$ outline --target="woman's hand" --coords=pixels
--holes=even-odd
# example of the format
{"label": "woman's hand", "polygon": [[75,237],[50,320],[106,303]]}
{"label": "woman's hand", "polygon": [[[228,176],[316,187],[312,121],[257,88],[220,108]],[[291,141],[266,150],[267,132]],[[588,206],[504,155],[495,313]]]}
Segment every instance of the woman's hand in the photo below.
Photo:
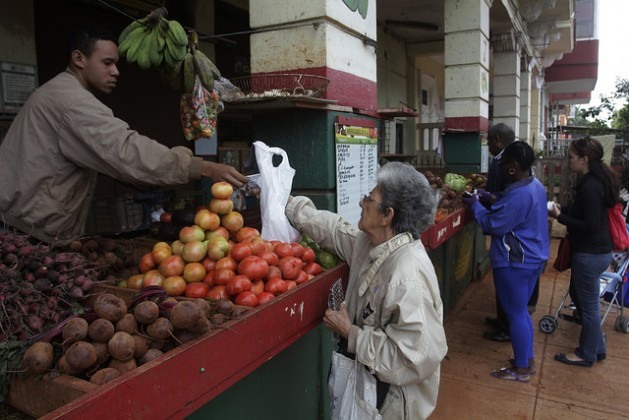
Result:
{"label": "woman's hand", "polygon": [[561,213],[560,206],[559,206],[555,203],[553,203],[552,207],[548,209],[548,214],[550,217],[557,218]]}
{"label": "woman's hand", "polygon": [[335,311],[332,309],[327,309],[324,315],[323,320],[324,325],[338,335],[343,337],[347,339],[349,335],[349,331],[352,325],[348,315],[346,302],[342,302],[339,311]]}

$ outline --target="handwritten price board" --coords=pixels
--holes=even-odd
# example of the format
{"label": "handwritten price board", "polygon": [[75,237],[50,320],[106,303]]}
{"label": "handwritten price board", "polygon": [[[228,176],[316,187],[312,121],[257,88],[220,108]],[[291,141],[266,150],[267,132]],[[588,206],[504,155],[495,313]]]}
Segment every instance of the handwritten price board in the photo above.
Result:
{"label": "handwritten price board", "polygon": [[376,184],[376,172],[378,168],[377,149],[377,130],[372,128],[352,126],[336,123],[335,128],[337,187],[337,213],[356,226],[360,218],[360,209],[359,202],[362,197],[370,192]]}

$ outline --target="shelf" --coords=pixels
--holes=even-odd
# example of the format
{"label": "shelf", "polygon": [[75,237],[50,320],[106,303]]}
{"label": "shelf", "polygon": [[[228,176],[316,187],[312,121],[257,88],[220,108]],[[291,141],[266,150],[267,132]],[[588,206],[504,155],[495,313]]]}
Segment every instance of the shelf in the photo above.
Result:
{"label": "shelf", "polygon": [[412,108],[408,107],[394,107],[390,108],[382,108],[378,109],[378,112],[382,118],[387,119],[391,119],[397,117],[418,117],[419,113]]}

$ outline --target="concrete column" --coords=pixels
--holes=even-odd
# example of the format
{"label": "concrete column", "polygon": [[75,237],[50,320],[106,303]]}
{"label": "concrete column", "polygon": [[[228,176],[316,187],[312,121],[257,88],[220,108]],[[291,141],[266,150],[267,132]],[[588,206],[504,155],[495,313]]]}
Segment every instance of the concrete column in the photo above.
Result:
{"label": "concrete column", "polygon": [[462,173],[479,171],[481,156],[481,137],[488,127],[489,69],[489,8],[492,0],[444,0],[445,85],[444,90],[445,96],[443,150],[443,156],[449,171]]}
{"label": "concrete column", "polygon": [[321,0],[317,1],[299,0],[284,1],[276,0],[258,0],[249,2],[251,28],[265,30],[251,35],[251,69],[253,74],[294,73],[323,76],[329,78],[330,82],[323,98],[339,100],[338,104],[348,106],[371,113],[377,112],[376,65],[376,1],[361,2],[361,6],[354,10],[343,2],[336,0]]}
{"label": "concrete column", "polygon": [[534,141],[531,146],[535,149],[543,149],[544,145],[541,138],[543,131],[543,117],[542,94],[541,86],[538,86],[538,81],[542,82],[541,77],[535,72],[533,72],[531,80],[530,102],[531,104],[530,109],[531,113],[530,120],[531,121],[530,128]]}
{"label": "concrete column", "polygon": [[532,140],[536,137],[531,130],[531,76],[530,67],[532,63],[529,57],[523,57],[521,61],[520,88],[520,123],[519,134],[520,140],[525,141],[532,145]]}
{"label": "concrete column", "polygon": [[515,133],[516,139],[519,139],[520,121],[520,53],[518,44],[512,31],[495,35],[492,38],[492,43],[494,47],[494,60],[493,83],[494,88],[493,97],[493,114],[492,125],[501,122],[506,124],[513,128]]}

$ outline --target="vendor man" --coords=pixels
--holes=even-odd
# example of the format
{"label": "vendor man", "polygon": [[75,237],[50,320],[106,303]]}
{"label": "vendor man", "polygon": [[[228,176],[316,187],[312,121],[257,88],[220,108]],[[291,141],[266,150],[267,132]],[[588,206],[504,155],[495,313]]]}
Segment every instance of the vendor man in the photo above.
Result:
{"label": "vendor man", "polygon": [[70,61],[66,70],[44,84],[32,94],[14,120],[0,146],[0,225],[15,228],[44,242],[63,245],[83,234],[93,193],[99,172],[128,183],[165,186],[181,185],[202,177],[230,182],[237,188],[247,182],[247,178],[231,166],[207,161],[193,155],[192,151],[184,146],[169,148],[129,128],[128,124],[114,116],[112,110],[95,97],[94,93],[111,93],[116,86],[119,73],[117,66],[119,58],[115,39],[109,34],[86,30],[75,33],[70,42]]}

